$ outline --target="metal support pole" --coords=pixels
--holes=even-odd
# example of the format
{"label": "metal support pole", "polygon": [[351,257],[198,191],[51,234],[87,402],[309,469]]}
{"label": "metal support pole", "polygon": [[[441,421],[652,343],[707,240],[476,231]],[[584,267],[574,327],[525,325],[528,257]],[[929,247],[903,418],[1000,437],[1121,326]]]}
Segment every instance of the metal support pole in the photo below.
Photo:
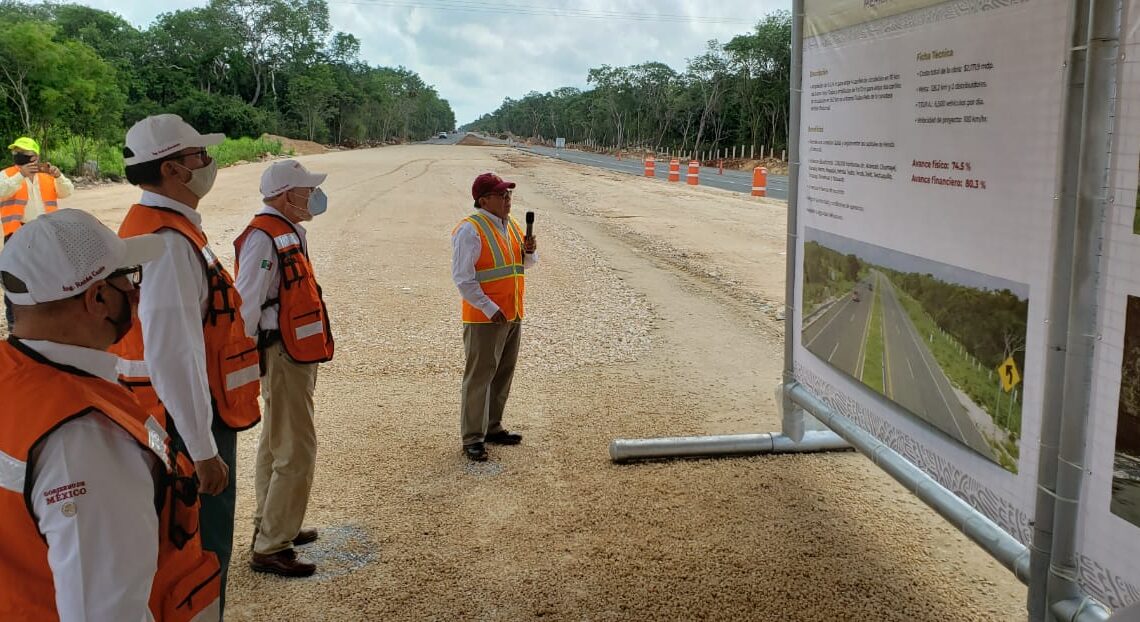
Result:
{"label": "metal support pole", "polygon": [[796,442],[781,434],[771,433],[637,439],[616,439],[610,443],[609,452],[613,462],[627,462],[649,459],[706,457],[782,453],[798,453],[842,450],[852,448],[847,442],[831,431],[813,431],[806,434],[802,442]]}
{"label": "metal support pole", "polygon": [[[784,356],[783,387],[795,381],[794,365],[795,321],[797,312],[796,301],[796,274],[798,259],[798,184],[800,173],[800,146],[802,87],[804,0],[793,0],[792,53],[790,75],[789,145],[791,160],[789,164],[788,185],[785,298],[784,321]],[[796,439],[801,438],[805,427],[803,411],[796,407],[785,392],[781,401],[782,423],[782,433]]]}
{"label": "metal support pole", "polygon": [[[1103,244],[1102,234],[1107,208],[1114,120],[1121,11],[1120,0],[1091,0],[1084,23],[1087,29],[1084,41],[1074,41],[1072,51],[1074,61],[1084,55],[1079,141],[1073,145],[1077,154],[1076,185],[1066,187],[1066,203],[1075,190],[1075,227],[1073,231],[1072,266],[1065,364],[1065,375],[1056,470],[1052,551],[1046,595],[1049,605],[1085,600],[1079,584],[1077,539],[1081,492],[1085,475],[1086,443],[1089,404],[1091,398],[1097,311],[1096,299],[1100,281],[1100,257]],[[1081,72],[1081,65],[1074,65],[1074,72]]]}
{"label": "metal support pole", "polygon": [[977,510],[948,490],[916,466],[848,419],[834,411],[799,383],[793,382],[784,390],[790,399],[804,408],[837,434],[848,442],[987,552],[1023,582],[1028,581],[1029,563],[1029,551],[1023,544]]}

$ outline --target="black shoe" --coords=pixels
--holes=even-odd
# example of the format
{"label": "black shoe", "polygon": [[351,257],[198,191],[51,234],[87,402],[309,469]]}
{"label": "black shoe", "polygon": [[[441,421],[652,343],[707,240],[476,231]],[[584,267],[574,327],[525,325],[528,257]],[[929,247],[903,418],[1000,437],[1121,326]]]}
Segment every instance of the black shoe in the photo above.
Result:
{"label": "black shoe", "polygon": [[522,443],[522,435],[504,430],[498,432],[485,435],[485,443],[503,445],[516,445]]}
{"label": "black shoe", "polygon": [[479,462],[485,461],[489,458],[485,448],[484,443],[479,442],[463,446],[464,453],[469,460]]}
{"label": "black shoe", "polygon": [[297,556],[293,549],[287,549],[273,554],[265,554],[253,553],[250,563],[251,569],[258,572],[269,573],[287,577],[307,577],[313,575],[316,569],[315,564]]}
{"label": "black shoe", "polygon": [[299,546],[311,543],[318,539],[318,531],[314,528],[301,528],[296,536],[291,543],[295,546]]}

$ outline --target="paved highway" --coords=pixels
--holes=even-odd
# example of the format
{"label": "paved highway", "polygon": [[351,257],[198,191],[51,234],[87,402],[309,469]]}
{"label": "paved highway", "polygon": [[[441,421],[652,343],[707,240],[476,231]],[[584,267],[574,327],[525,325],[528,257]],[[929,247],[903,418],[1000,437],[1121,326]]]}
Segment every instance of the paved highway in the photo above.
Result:
{"label": "paved highway", "polygon": [[[804,329],[803,342],[806,348],[829,363],[862,382],[865,349],[870,322],[872,302],[870,296],[863,295],[861,302],[854,302],[849,294],[833,305]],[[865,290],[864,285],[859,285],[860,290]]]}
{"label": "paved highway", "polygon": [[927,345],[925,338],[919,334],[898,299],[892,284],[886,277],[876,273],[876,288],[882,301],[883,319],[885,386],[887,396],[921,418],[972,449],[992,460],[996,460],[992,450],[973,423]]}
{"label": "paved highway", "polygon": [[[644,162],[638,157],[624,157],[620,160],[613,156],[566,149],[557,149],[535,146],[519,148],[538,154],[580,164],[599,167],[640,176],[644,176]],[[738,171],[725,169],[722,175],[718,175],[716,167],[701,167],[699,178],[700,184],[723,189],[750,194],[752,186],[752,171]],[[768,197],[786,200],[788,195],[788,176],[768,175]],[[664,181],[668,179],[669,159],[656,161],[655,172],[656,178]],[[675,183],[685,183],[688,166],[688,160],[681,159],[680,181]]]}

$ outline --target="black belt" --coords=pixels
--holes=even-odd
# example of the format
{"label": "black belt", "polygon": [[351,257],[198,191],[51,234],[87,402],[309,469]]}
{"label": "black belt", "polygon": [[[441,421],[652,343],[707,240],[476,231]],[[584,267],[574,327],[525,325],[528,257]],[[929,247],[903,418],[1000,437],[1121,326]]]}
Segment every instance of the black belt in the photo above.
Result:
{"label": "black belt", "polygon": [[263,350],[272,345],[281,341],[281,332],[275,329],[273,330],[262,330],[258,332],[258,345],[259,349]]}

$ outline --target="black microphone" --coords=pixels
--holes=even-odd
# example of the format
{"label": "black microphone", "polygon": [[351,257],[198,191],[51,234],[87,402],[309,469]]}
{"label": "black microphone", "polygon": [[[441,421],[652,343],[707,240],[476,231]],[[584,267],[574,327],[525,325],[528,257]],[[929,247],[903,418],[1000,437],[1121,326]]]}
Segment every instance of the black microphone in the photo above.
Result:
{"label": "black microphone", "polygon": [[[525,215],[526,225],[526,238],[530,239],[533,235],[533,227],[535,216],[533,211],[527,211]],[[529,251],[526,253],[531,254],[531,252]]]}

